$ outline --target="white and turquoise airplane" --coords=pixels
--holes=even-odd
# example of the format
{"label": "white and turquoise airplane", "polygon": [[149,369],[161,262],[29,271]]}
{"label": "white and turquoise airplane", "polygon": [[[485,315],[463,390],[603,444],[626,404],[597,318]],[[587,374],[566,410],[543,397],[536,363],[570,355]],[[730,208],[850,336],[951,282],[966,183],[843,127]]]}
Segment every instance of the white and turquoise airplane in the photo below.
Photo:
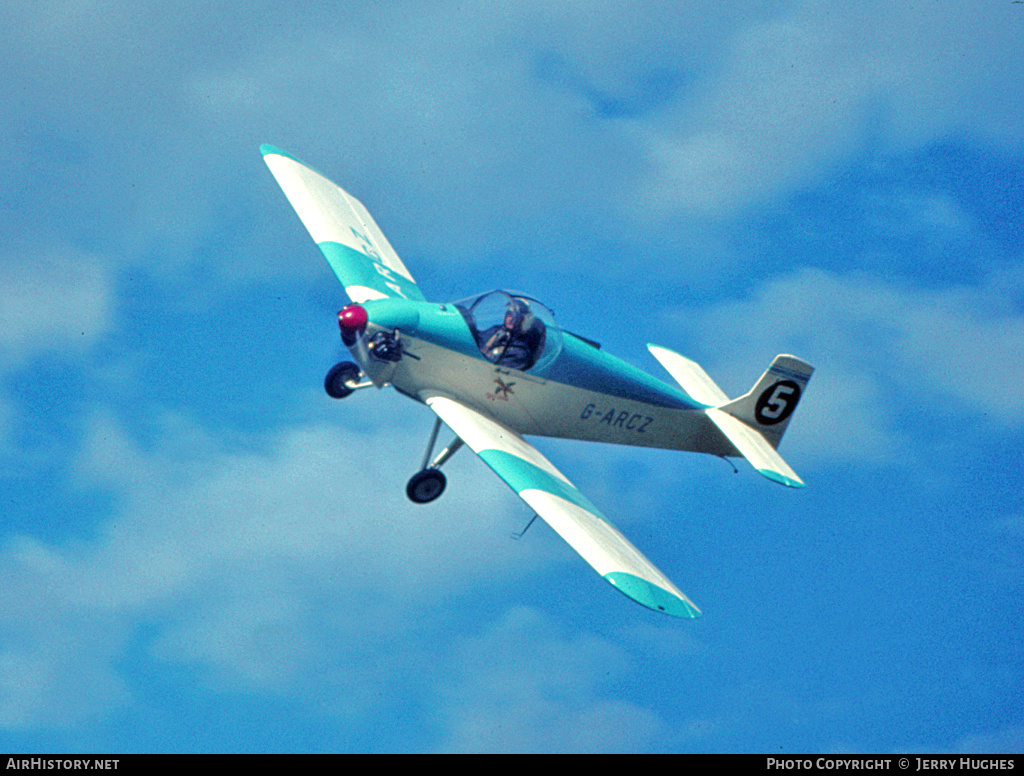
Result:
{"label": "white and turquoise airplane", "polygon": [[[283,150],[265,144],[260,148],[267,165],[352,301],[337,314],[341,337],[355,361],[336,364],[325,377],[327,394],[340,399],[360,388],[389,386],[430,408],[437,416],[420,471],[406,485],[410,500],[426,504],[441,495],[447,482],[439,468],[465,443],[612,586],[644,607],[678,617],[698,617],[701,611],[643,555],[523,436],[532,435],[692,451],[723,457],[744,457],[765,477],[792,488],[805,485],[776,450],[814,368],[791,355],[779,355],[748,393],[731,401],[697,363],[655,344],[647,347],[681,386],[672,387],[600,349],[598,344],[560,328],[547,308],[530,296],[498,290],[454,302],[429,302],[361,202]],[[442,421],[457,435],[453,442],[435,457],[431,457]]]}

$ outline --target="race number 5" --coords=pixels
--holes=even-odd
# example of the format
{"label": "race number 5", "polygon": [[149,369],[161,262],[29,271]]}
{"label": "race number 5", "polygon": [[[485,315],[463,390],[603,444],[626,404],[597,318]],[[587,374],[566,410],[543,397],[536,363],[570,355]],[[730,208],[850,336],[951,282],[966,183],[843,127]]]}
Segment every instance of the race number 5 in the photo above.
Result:
{"label": "race number 5", "polygon": [[755,410],[755,419],[762,425],[774,425],[785,421],[795,409],[800,397],[801,392],[799,387],[795,382],[787,380],[777,382],[765,390],[758,399]]}

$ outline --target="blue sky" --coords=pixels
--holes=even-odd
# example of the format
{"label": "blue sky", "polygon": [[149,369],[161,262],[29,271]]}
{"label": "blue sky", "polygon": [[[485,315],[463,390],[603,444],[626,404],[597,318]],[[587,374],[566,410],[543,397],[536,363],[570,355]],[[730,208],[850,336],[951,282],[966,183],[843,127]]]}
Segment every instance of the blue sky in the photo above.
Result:
{"label": "blue sky", "polygon": [[[0,751],[1021,751],[1024,746],[1024,503],[1019,482],[1024,441],[1024,117],[1020,3],[827,3],[513,2],[477,9],[453,2],[311,4],[43,1],[0,10],[0,123],[7,153],[0,196],[0,577]],[[513,541],[531,513],[467,451],[448,463],[449,492],[428,507],[407,502],[403,486],[420,462],[432,415],[392,391],[364,391],[339,404],[322,394],[322,375],[341,355],[333,314],[345,297],[261,161],[265,141],[303,158],[364,201],[429,298],[445,301],[504,285],[546,301],[565,326],[667,380],[643,344],[654,341],[699,361],[731,396],[745,391],[777,352],[797,353],[818,368],[781,451],[809,486],[797,493],[699,455],[539,440],[538,445],[706,614],[694,623],[656,615],[619,596],[544,525]]]}

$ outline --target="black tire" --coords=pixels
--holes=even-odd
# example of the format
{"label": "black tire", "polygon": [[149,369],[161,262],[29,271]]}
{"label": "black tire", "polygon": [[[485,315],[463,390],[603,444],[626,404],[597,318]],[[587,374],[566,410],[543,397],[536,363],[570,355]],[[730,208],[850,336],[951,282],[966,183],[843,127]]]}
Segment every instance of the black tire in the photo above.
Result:
{"label": "black tire", "polygon": [[425,469],[414,475],[407,484],[406,492],[409,499],[416,503],[428,503],[439,497],[444,491],[446,484],[446,478],[439,469]]}
{"label": "black tire", "polygon": [[355,390],[345,384],[349,381],[358,381],[361,370],[358,365],[352,362],[339,362],[327,374],[324,382],[325,390],[331,398],[340,399],[348,396]]}

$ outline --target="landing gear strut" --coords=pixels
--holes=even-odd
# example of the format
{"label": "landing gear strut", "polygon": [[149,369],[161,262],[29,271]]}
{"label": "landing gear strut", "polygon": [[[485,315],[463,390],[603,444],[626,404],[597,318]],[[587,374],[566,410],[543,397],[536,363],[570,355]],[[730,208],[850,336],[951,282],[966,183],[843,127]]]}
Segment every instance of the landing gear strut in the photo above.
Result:
{"label": "landing gear strut", "polygon": [[439,497],[444,491],[446,484],[446,479],[440,468],[463,444],[462,438],[457,437],[431,461],[431,456],[442,421],[438,417],[434,425],[420,471],[411,478],[407,485],[406,492],[409,499],[416,503],[428,503]]}

